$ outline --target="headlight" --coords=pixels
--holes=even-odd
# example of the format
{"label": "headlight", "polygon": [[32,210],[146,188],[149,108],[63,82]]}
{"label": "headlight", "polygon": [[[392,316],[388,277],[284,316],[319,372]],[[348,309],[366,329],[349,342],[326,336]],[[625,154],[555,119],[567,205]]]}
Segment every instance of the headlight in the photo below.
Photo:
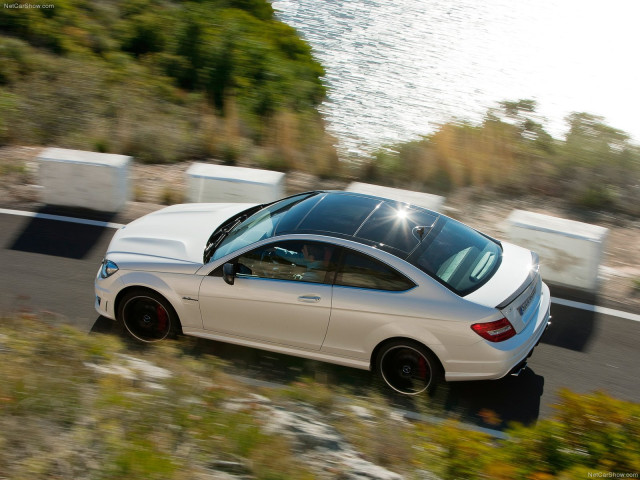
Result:
{"label": "headlight", "polygon": [[118,267],[115,263],[109,260],[105,259],[104,259],[102,263],[102,266],[100,272],[100,276],[105,279],[117,272],[119,268]]}

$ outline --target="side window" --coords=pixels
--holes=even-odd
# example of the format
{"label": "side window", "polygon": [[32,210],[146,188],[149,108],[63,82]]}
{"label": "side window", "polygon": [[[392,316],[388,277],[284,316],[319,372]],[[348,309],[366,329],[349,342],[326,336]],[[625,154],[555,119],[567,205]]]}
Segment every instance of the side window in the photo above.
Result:
{"label": "side window", "polygon": [[332,245],[315,242],[297,241],[284,241],[270,244],[250,251],[237,258],[237,271],[239,276],[247,276],[283,280],[303,281],[313,283],[324,283],[328,272],[333,271],[332,257],[335,249]]}
{"label": "side window", "polygon": [[392,291],[402,291],[407,290],[415,286],[415,284],[397,271],[381,262],[366,255],[356,252],[346,250],[343,259],[342,264],[339,268],[335,283],[337,285]]}

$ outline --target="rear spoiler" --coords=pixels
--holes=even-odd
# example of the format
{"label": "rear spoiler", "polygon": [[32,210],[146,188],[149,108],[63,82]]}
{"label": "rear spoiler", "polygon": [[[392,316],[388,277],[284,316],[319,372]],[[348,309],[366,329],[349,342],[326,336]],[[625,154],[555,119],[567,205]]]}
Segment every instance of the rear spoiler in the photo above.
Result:
{"label": "rear spoiler", "polygon": [[536,279],[539,274],[540,262],[539,256],[536,252],[531,252],[532,256],[532,267],[526,279],[516,291],[494,308],[496,308],[500,310],[506,307],[511,303],[528,288],[531,283]]}

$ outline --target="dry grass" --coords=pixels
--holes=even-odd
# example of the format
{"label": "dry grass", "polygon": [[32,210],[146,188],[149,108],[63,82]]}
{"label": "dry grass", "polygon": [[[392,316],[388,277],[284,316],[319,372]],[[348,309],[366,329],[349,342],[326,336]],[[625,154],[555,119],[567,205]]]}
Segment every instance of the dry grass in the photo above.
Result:
{"label": "dry grass", "polygon": [[[13,479],[52,478],[99,479],[203,479],[220,474],[219,468],[231,467],[242,476],[259,479],[315,479],[318,472],[305,465],[287,436],[264,430],[265,413],[259,403],[246,402],[254,392],[224,373],[222,360],[201,353],[192,341],[164,342],[153,348],[127,344],[113,336],[85,334],[59,323],[58,319],[23,314],[0,321],[0,475]],[[276,406],[312,405],[364,459],[411,478],[424,478],[425,472],[432,472],[444,479],[512,479],[582,478],[590,471],[637,472],[640,465],[640,404],[615,400],[603,394],[579,395],[563,391],[555,420],[540,420],[536,426],[509,429],[510,440],[498,441],[482,433],[471,432],[450,421],[438,425],[411,423],[391,413],[389,402],[374,390],[356,395],[336,391],[327,383],[304,379],[284,391],[261,390]],[[238,399],[242,400],[243,409],[229,409]],[[430,408],[425,396],[422,408]]]}
{"label": "dry grass", "polygon": [[[226,398],[250,394],[240,386],[226,378],[217,359],[210,357],[195,358],[185,354],[178,344],[167,343],[156,348],[132,349],[114,337],[83,334],[69,327],[52,326],[38,319],[25,315],[12,319],[2,319],[0,331],[0,433],[0,472],[9,478],[166,479],[196,478],[217,461],[234,460],[246,466],[247,473],[259,478],[301,478],[307,476],[306,469],[295,459],[285,438],[263,433],[258,420],[251,413],[226,411],[221,404]],[[162,366],[158,377],[146,372],[140,365]],[[132,364],[129,360],[132,354],[137,360]]]}

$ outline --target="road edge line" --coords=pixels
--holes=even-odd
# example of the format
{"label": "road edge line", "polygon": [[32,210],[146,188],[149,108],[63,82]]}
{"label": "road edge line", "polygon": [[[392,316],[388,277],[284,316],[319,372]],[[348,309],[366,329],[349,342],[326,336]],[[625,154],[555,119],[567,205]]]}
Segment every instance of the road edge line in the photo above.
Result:
{"label": "road edge line", "polygon": [[585,303],[563,299],[555,297],[551,297],[551,302],[557,304],[574,308],[617,317],[626,319],[628,320],[640,322],[640,315],[628,312],[621,311],[609,308],[587,304]]}
{"label": "road edge line", "polygon": [[81,224],[106,228],[118,229],[124,226],[123,224],[93,220],[64,216],[25,211],[0,208],[0,214],[4,214],[49,220],[50,220]]}
{"label": "road edge line", "polygon": [[[7,209],[0,208],[0,214],[12,215],[67,222],[116,229],[122,228],[124,224],[83,219],[79,218],[39,213],[35,212]],[[580,302],[551,297],[551,302],[556,304],[607,315],[623,318],[628,320],[640,322],[640,315],[599,306],[592,305]]]}

